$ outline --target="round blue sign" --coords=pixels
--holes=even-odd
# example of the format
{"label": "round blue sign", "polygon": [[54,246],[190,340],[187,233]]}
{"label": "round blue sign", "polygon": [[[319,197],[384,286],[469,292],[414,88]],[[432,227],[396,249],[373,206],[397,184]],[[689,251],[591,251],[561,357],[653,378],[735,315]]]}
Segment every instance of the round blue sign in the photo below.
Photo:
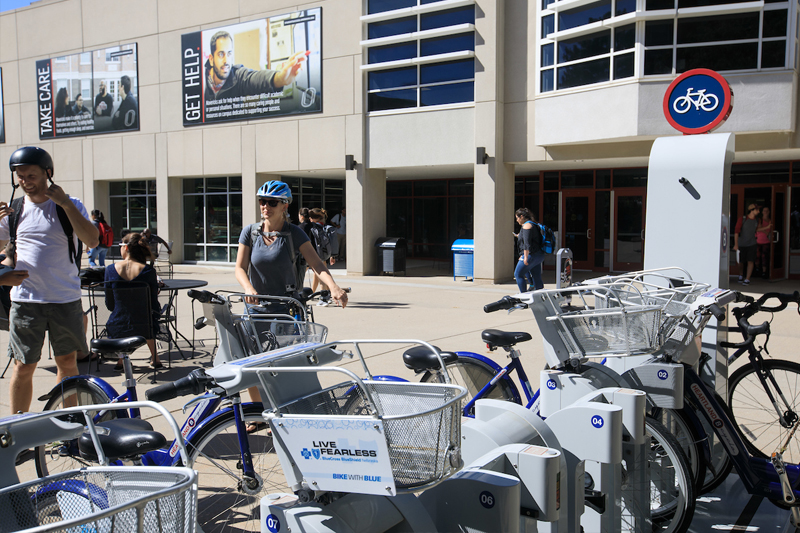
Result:
{"label": "round blue sign", "polygon": [[551,379],[546,382],[546,385],[549,390],[555,390],[557,386],[556,382],[555,381]]}
{"label": "round blue sign", "polygon": [[661,369],[657,372],[657,376],[660,380],[664,380],[668,379],[669,375],[667,371],[663,369]]}
{"label": "round blue sign", "polygon": [[281,527],[280,521],[276,515],[271,514],[266,517],[266,524],[267,528],[270,533],[277,533],[280,531]]}
{"label": "round blue sign", "polygon": [[733,94],[726,80],[716,72],[706,69],[693,69],[681,75],[671,83],[665,95],[663,103],[663,111],[669,123],[678,130],[686,134],[708,133],[721,125],[729,116],[733,106]]}
{"label": "round blue sign", "polygon": [[487,491],[480,492],[479,498],[480,504],[485,508],[490,509],[494,507],[495,503],[495,498],[493,494]]}
{"label": "round blue sign", "polygon": [[594,415],[591,419],[591,424],[596,428],[602,428],[604,424],[604,421],[602,417],[598,415]]}

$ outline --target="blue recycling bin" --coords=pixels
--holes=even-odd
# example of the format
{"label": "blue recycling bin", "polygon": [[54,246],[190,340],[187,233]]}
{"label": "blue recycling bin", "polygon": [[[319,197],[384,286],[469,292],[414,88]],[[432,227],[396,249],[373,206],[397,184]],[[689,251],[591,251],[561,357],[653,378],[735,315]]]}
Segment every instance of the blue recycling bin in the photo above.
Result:
{"label": "blue recycling bin", "polygon": [[474,280],[474,239],[457,239],[450,248],[453,253],[453,258],[454,280],[458,277],[462,276]]}

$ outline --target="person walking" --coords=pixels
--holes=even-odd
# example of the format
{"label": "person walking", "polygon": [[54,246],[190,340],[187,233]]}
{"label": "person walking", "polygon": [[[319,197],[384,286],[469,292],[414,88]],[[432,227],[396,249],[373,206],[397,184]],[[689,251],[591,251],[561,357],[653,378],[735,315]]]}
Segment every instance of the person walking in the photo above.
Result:
{"label": "person walking", "polygon": [[528,292],[528,277],[532,275],[533,283],[532,290],[538,290],[544,287],[542,280],[542,266],[545,256],[541,249],[542,240],[541,231],[531,211],[526,208],[520,208],[515,213],[516,221],[521,227],[518,239],[519,257],[514,274],[520,293]]}
{"label": "person walking", "polygon": [[78,374],[76,352],[89,353],[84,331],[79,272],[81,249],[79,241],[89,247],[98,246],[99,235],[80,199],[69,196],[60,186],[53,183],[54,167],[52,157],[42,148],[27,146],[12,152],[9,166],[26,197],[10,205],[0,202],[0,249],[10,240],[13,248],[6,260],[22,270],[28,270],[29,277],[11,291],[11,306],[9,320],[9,356],[15,359],[10,384],[10,406],[12,414],[30,410],[33,391],[33,374],[40,359],[46,332],[49,337],[57,370],[56,381]]}
{"label": "person walking", "polygon": [[770,262],[770,248],[773,226],[770,214],[770,207],[763,207],[761,211],[761,215],[756,232],[757,248],[757,267],[763,279],[769,279],[770,271],[769,272]]}
{"label": "person walking", "polygon": [[737,223],[734,234],[734,251],[739,251],[739,257],[740,269],[739,282],[745,285],[749,285],[751,276],[753,271],[757,252],[757,239],[756,234],[758,226],[757,217],[761,211],[756,204],[751,203],[748,208],[745,216],[740,219]]}
{"label": "person walking", "polygon": [[331,224],[337,228],[338,248],[338,260],[342,261],[346,259],[346,208],[342,208],[341,212],[333,217],[331,220]]}
{"label": "person walking", "polygon": [[93,225],[97,228],[100,236],[100,240],[98,246],[88,250],[87,253],[89,257],[89,265],[92,267],[100,266],[105,267],[105,258],[110,247],[113,243],[113,230],[107,223],[102,212],[96,209],[90,214]]}

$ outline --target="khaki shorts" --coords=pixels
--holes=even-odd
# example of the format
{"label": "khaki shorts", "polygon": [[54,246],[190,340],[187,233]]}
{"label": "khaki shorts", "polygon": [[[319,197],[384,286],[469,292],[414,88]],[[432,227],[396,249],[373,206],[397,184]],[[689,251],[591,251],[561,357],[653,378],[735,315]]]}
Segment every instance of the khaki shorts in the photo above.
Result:
{"label": "khaki shorts", "polygon": [[81,299],[73,302],[60,304],[44,303],[12,302],[9,319],[9,356],[25,364],[37,363],[40,359],[46,331],[48,332],[54,356],[64,356],[76,351],[88,352],[83,321],[83,313]]}

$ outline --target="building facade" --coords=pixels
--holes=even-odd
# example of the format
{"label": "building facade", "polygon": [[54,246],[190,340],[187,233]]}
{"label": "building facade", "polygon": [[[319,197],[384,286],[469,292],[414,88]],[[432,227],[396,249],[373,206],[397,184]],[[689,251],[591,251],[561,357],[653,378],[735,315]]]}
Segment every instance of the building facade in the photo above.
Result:
{"label": "building facade", "polygon": [[[56,181],[91,208],[103,210],[115,230],[151,227],[174,244],[173,261],[233,263],[240,229],[257,219],[256,188],[270,178],[288,181],[297,200],[291,208],[323,206],[332,214],[348,207],[347,272],[358,275],[376,272],[376,240],[386,236],[407,238],[410,256],[448,260],[454,239],[474,238],[476,279],[509,280],[514,263],[514,209],[524,205],[557,231],[562,245],[573,250],[576,268],[603,272],[642,267],[646,202],[647,163],[653,140],[676,134],[663,115],[662,102],[667,87],[678,74],[702,66],[723,74],[734,92],[734,112],[718,131],[736,132],[736,155],[732,174],[731,221],[736,221],[751,201],[772,208],[775,229],[767,272],[772,278],[800,277],[800,144],[797,134],[799,13],[797,1],[667,0],[328,0],[297,4],[279,0],[244,0],[223,4],[206,0],[141,0],[125,3],[106,0],[40,0],[27,7],[0,13],[0,62],[3,126],[0,161],[24,144],[42,146],[55,157]],[[224,85],[214,85],[215,54],[226,47],[239,72],[281,71],[302,56],[296,80],[225,98]],[[90,111],[48,120],[45,110],[63,88],[73,109],[80,94]],[[111,116],[104,116],[97,103],[101,80],[111,100]],[[0,183],[0,197],[11,197],[11,182]]]}

